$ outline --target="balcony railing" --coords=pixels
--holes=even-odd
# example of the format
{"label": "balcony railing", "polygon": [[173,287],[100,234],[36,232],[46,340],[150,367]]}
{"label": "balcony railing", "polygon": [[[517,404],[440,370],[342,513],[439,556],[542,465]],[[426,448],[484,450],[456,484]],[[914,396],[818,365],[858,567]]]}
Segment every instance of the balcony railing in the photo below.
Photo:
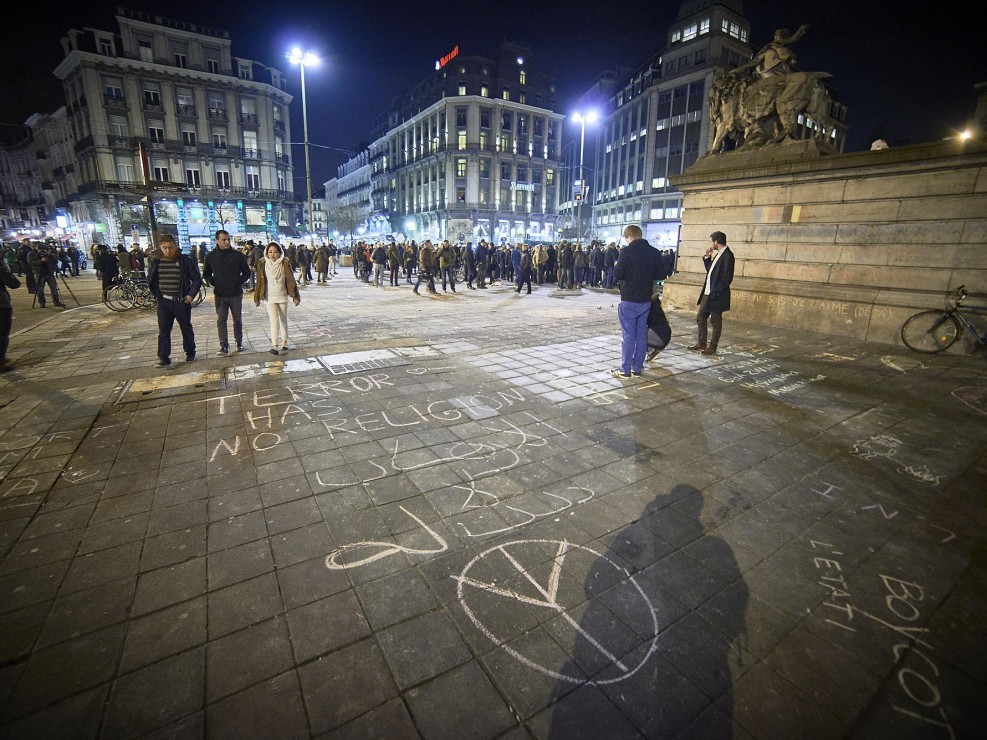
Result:
{"label": "balcony railing", "polygon": [[[154,181],[150,183],[155,194],[180,196],[185,195],[225,198],[233,197],[283,201],[294,203],[299,203],[294,194],[287,191],[238,186],[231,187],[203,184],[192,186],[183,181]],[[78,194],[83,195],[100,192],[132,195],[136,197],[143,197],[147,194],[142,183],[112,180],[95,180],[80,184]]]}
{"label": "balcony railing", "polygon": [[160,100],[156,101],[144,98],[142,102],[142,106],[144,110],[162,112],[163,108]]}
{"label": "balcony railing", "polygon": [[281,164],[290,165],[290,159],[289,155],[282,153],[276,153],[275,156],[276,161]]}
{"label": "balcony railing", "polygon": [[183,116],[187,116],[194,117],[196,114],[195,106],[192,104],[178,104],[176,107],[177,114]]}
{"label": "balcony railing", "polygon": [[121,95],[104,95],[104,103],[106,107],[121,108],[126,109],[127,107],[126,99]]}
{"label": "balcony railing", "polygon": [[74,149],[75,152],[78,153],[86,149],[91,148],[94,144],[94,139],[92,135],[90,135],[85,137],[75,144]]}
{"label": "balcony railing", "polygon": [[222,108],[209,108],[208,118],[215,120],[220,120],[224,121],[228,120],[226,110]]}
{"label": "balcony railing", "polygon": [[241,112],[239,117],[241,123],[244,123],[256,125],[258,121],[257,114],[253,113]]}

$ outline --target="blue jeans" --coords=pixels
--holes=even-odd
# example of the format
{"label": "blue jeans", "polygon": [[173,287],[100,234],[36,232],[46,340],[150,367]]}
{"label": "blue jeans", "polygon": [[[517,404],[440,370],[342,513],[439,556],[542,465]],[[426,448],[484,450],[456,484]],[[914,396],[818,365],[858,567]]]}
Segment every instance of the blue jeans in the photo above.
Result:
{"label": "blue jeans", "polygon": [[632,372],[639,374],[642,370],[647,351],[647,321],[651,306],[651,302],[641,303],[622,301],[618,305],[618,317],[622,332],[621,372],[627,374]]}
{"label": "blue jeans", "polygon": [[179,324],[183,341],[183,348],[187,357],[195,355],[196,351],[193,328],[191,321],[191,305],[182,300],[174,300],[162,298],[157,298],[157,318],[159,331],[158,338],[158,359],[166,360],[170,358],[171,348],[171,333],[176,320]]}

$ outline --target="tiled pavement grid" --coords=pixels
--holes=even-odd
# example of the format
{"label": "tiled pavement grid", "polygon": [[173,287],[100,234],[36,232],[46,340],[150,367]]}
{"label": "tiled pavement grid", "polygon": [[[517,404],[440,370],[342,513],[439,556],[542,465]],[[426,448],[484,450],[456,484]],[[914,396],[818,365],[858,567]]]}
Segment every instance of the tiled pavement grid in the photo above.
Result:
{"label": "tiled pavement grid", "polygon": [[[692,312],[672,311],[673,344],[634,381],[607,376],[620,353],[614,294],[540,289],[520,297],[504,286],[419,298],[408,287],[375,289],[342,274],[329,285],[306,287],[301,306],[290,310],[291,351],[269,356],[266,313],[246,304],[247,352],[218,359],[214,314],[208,302],[194,311],[200,361],[156,369],[154,312],[111,313],[98,304],[55,314],[17,301],[11,355],[18,368],[0,377],[0,729],[2,737],[537,737],[979,737],[987,692],[985,527],[987,379],[984,354],[921,357],[899,347],[727,321],[719,356],[690,354]],[[94,298],[92,274],[71,283],[84,303]]]}

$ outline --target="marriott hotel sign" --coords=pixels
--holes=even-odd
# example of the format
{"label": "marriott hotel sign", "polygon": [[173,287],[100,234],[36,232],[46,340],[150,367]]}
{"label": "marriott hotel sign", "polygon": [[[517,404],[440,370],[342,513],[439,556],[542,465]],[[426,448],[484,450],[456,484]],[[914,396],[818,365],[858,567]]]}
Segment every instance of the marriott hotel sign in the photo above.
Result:
{"label": "marriott hotel sign", "polygon": [[435,69],[439,70],[459,55],[459,46],[457,45],[448,53],[435,62]]}
{"label": "marriott hotel sign", "polygon": [[524,183],[512,181],[510,184],[510,190],[515,191],[524,191],[533,192],[535,191],[535,187],[533,183]]}

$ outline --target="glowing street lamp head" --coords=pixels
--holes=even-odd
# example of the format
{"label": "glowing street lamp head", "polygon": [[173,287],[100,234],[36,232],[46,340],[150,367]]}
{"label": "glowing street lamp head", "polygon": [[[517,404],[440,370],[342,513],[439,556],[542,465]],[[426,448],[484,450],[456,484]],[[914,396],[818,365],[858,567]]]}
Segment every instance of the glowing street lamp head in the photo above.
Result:
{"label": "glowing street lamp head", "polygon": [[304,66],[316,66],[319,62],[319,58],[312,52],[303,52],[297,47],[295,47],[285,56],[291,64],[300,64]]}
{"label": "glowing street lamp head", "polygon": [[584,114],[578,112],[573,114],[571,117],[574,122],[581,124],[588,123],[594,123],[597,119],[597,115],[596,111],[590,111]]}

